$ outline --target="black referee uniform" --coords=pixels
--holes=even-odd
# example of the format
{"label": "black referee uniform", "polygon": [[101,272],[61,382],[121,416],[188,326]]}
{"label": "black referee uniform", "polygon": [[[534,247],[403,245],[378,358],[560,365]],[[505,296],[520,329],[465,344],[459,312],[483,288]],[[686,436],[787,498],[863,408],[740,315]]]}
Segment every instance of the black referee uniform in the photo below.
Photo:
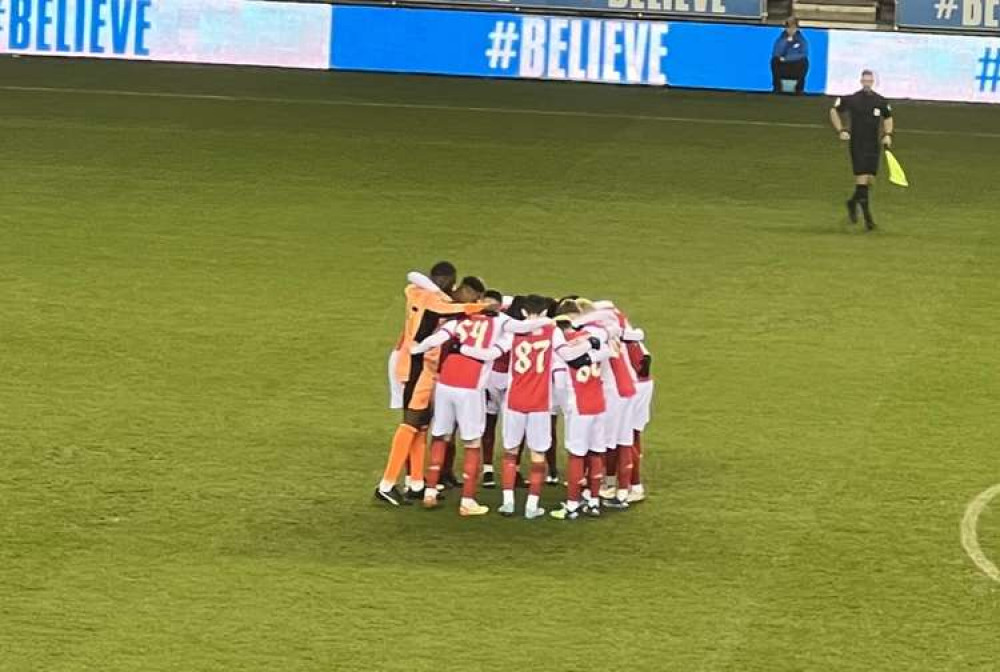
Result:
{"label": "black referee uniform", "polygon": [[870,89],[863,88],[853,94],[837,99],[833,108],[843,117],[849,120],[847,128],[850,133],[849,147],[854,175],[857,177],[854,194],[847,204],[852,221],[857,219],[856,208],[860,206],[864,214],[867,228],[875,228],[869,205],[869,186],[878,172],[880,163],[882,142],[881,132],[883,121],[892,118],[892,109],[887,99]]}

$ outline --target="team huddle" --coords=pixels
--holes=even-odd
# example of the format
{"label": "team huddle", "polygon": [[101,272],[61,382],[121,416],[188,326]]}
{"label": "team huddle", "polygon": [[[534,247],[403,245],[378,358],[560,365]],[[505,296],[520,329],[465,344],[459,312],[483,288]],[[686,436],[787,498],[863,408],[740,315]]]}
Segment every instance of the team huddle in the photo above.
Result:
{"label": "team huddle", "polygon": [[[603,507],[623,510],[646,497],[640,477],[643,432],[648,424],[653,393],[650,355],[641,329],[634,328],[620,308],[609,301],[592,301],[576,296],[554,299],[537,295],[504,296],[471,275],[458,282],[455,267],[446,261],[433,266],[429,277],[415,271],[407,276],[405,324],[388,364],[392,408],[403,409],[403,423],[396,429],[386,469],[374,497],[392,507],[419,502],[426,508],[438,508],[447,487],[462,487],[459,514],[478,517],[490,511],[476,500],[478,487],[495,488],[494,449],[498,424],[501,430],[503,452],[500,479],[503,501],[497,512],[508,517],[517,513],[516,489],[525,483],[519,467],[524,451],[531,461],[523,516],[533,520],[547,514],[540,501],[544,484],[559,484],[555,449],[558,419],[562,417],[566,465],[566,499],[550,516],[570,520],[583,516],[599,517]],[[464,450],[461,482],[452,469],[457,438]],[[405,465],[407,472],[403,494],[395,486]],[[425,461],[428,431],[431,437],[429,465]]]}

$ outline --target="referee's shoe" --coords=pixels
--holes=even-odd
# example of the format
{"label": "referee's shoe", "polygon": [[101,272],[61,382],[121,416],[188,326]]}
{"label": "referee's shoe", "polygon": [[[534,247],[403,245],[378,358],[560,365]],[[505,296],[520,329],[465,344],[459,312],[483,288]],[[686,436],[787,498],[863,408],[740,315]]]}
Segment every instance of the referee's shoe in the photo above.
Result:
{"label": "referee's shoe", "polygon": [[846,205],[848,212],[848,216],[852,224],[858,224],[858,207],[860,206],[864,215],[864,221],[866,230],[871,231],[876,229],[877,227],[868,204],[867,186],[860,186],[856,188],[857,193],[850,199],[846,201]]}
{"label": "referee's shoe", "polygon": [[846,201],[846,205],[849,219],[852,224],[858,224],[857,202],[852,198]]}

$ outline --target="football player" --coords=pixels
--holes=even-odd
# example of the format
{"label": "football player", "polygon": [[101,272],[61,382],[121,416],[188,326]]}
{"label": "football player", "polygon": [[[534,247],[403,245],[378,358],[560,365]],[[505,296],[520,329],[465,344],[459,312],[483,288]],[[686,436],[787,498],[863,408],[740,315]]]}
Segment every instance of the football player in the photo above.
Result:
{"label": "football player", "polygon": [[454,286],[457,274],[454,265],[446,261],[437,263],[430,271],[431,286],[411,283],[404,290],[406,301],[404,326],[398,343],[393,374],[394,382],[402,387],[399,400],[403,409],[403,418],[394,435],[389,456],[382,478],[375,491],[375,500],[394,507],[407,503],[407,498],[399,493],[395,485],[404,464],[410,459],[411,498],[423,497],[423,474],[426,445],[426,431],[431,415],[431,400],[438,369],[438,352],[429,350],[416,354],[410,352],[410,344],[431,335],[443,316],[471,315],[481,312],[485,305],[477,303],[454,303],[448,294]]}
{"label": "football player", "polygon": [[447,322],[432,335],[411,348],[411,353],[418,354],[448,344],[448,354],[444,359],[435,390],[435,410],[432,428],[431,465],[428,474],[428,486],[424,491],[424,506],[431,509],[437,506],[437,482],[448,441],[456,430],[464,445],[463,492],[459,513],[463,516],[480,516],[488,513],[489,508],[480,504],[475,499],[481,463],[481,442],[486,422],[485,389],[490,368],[484,360],[469,356],[470,349],[482,350],[492,348],[500,338],[517,333],[528,333],[549,323],[547,318],[519,321],[499,312],[500,303],[488,300],[489,310],[485,313]]}
{"label": "football player", "polygon": [[[581,315],[580,303],[570,301],[560,305],[558,320],[567,340],[572,342],[584,337],[590,345],[589,351],[580,357],[567,363],[567,396],[564,408],[565,430],[565,445],[568,455],[567,501],[550,515],[557,519],[570,520],[578,518],[581,513],[592,516],[600,516],[599,489],[604,476],[604,458],[606,451],[606,433],[604,427],[606,404],[603,365],[612,354],[608,345],[609,333],[595,328],[585,329],[572,323],[572,319]],[[589,483],[588,493],[585,499],[583,489],[585,478]]]}
{"label": "football player", "polygon": [[[522,443],[527,446],[531,461],[529,489],[524,516],[530,520],[544,516],[545,510],[539,506],[541,492],[546,476],[546,454],[552,446],[551,423],[553,366],[557,358],[574,362],[592,348],[591,340],[585,337],[572,343],[568,342],[560,329],[550,322],[530,332],[517,334],[511,338],[500,340],[490,349],[462,348],[465,354],[487,361],[509,353],[511,361],[507,396],[503,411],[503,428],[504,450],[502,479],[503,503],[499,510],[502,515],[511,516],[516,512],[515,491],[519,449]],[[543,296],[531,295],[524,298],[523,311],[527,322],[542,320],[548,306]]]}

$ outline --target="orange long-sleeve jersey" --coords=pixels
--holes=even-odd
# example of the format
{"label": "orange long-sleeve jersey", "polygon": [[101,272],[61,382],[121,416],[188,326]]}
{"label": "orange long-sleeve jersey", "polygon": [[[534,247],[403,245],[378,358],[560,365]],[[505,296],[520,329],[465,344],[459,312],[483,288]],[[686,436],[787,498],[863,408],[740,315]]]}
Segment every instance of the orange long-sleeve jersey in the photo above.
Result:
{"label": "orange long-sleeve jersey", "polygon": [[[483,308],[483,303],[454,303],[443,292],[427,290],[412,284],[406,287],[404,291],[406,302],[404,326],[396,348],[401,353],[396,362],[395,373],[396,380],[405,384],[409,379],[411,364],[410,347],[413,343],[418,342],[431,335],[436,329],[442,317],[454,315],[479,313]],[[424,363],[436,370],[440,354],[437,348],[423,355]]]}

